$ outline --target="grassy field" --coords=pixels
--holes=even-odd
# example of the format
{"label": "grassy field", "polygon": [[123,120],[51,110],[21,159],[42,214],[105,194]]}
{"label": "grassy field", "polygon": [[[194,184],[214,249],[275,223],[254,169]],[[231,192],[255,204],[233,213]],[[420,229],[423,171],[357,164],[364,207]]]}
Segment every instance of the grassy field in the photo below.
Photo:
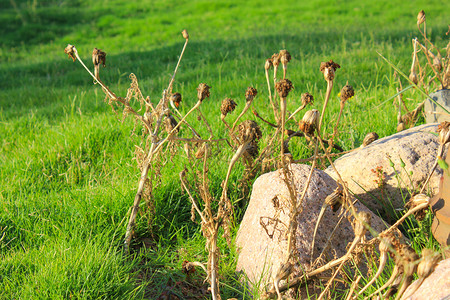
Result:
{"label": "grassy field", "polygon": [[[134,145],[140,143],[140,137],[133,133],[134,123],[129,118],[122,122],[103,101],[104,95],[78,63],[74,63],[62,52],[68,43],[74,44],[86,62],[90,62],[92,49],[96,47],[107,52],[107,67],[101,71],[103,80],[119,95],[126,95],[130,73],[136,74],[143,92],[156,104],[167,86],[184,42],[180,32],[186,28],[190,34],[190,41],[173,88],[184,96],[181,112],[187,112],[196,101],[196,88],[201,81],[211,86],[211,97],[201,110],[212,126],[216,137],[226,137],[226,131],[220,120],[220,101],[227,96],[236,100],[239,109],[243,107],[245,90],[249,86],[257,87],[259,94],[253,105],[264,116],[270,119],[263,65],[266,59],[281,49],[288,49],[293,57],[287,75],[296,86],[288,103],[289,112],[298,108],[300,95],[308,90],[316,98],[314,108],[321,108],[325,91],[325,83],[319,69],[320,62],[332,59],[341,65],[336,77],[335,99],[339,90],[348,81],[357,91],[343,115],[338,142],[346,151],[360,145],[366,133],[374,130],[382,137],[396,132],[396,112],[389,98],[398,86],[393,71],[375,52],[380,52],[404,71],[409,70],[412,48],[410,39],[417,35],[416,16],[420,9],[426,10],[430,38],[443,47],[447,45],[448,6],[437,0],[425,1],[296,1],[185,1],[44,1],[0,0],[0,192],[0,298],[5,299],[155,299],[171,289],[177,294],[176,282],[185,280],[180,268],[184,260],[204,261],[207,257],[199,225],[190,221],[190,206],[186,196],[182,194],[178,174],[183,168],[183,158],[175,157],[170,168],[162,170],[161,181],[154,194],[155,208],[150,235],[147,214],[138,218],[136,243],[132,255],[125,257],[121,250],[129,212],[140,175],[134,159]],[[234,273],[236,251],[225,246],[225,241],[221,239],[221,280],[224,297],[246,298],[249,294]],[[218,191],[229,161],[216,158],[212,171],[214,191]],[[339,101],[332,101],[325,117],[325,130],[330,134],[339,109]],[[310,157],[312,151],[300,140],[291,150],[296,158]],[[414,242],[417,246],[434,244],[427,229],[427,221]],[[409,92],[404,96],[410,109],[423,100],[421,94]],[[235,182],[242,172],[241,165],[233,171],[232,178]],[[235,185],[229,195],[236,200],[239,193]],[[245,211],[242,206],[237,212],[239,221]],[[246,118],[255,119],[249,112]],[[193,279],[201,282],[202,276]]]}

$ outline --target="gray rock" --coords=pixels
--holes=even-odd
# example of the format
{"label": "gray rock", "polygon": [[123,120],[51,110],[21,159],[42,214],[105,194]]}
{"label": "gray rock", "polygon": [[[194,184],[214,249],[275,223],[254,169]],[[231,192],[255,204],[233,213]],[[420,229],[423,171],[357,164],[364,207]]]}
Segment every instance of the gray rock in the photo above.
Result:
{"label": "gray rock", "polygon": [[[394,208],[402,208],[404,204],[402,193],[409,200],[409,191],[420,189],[424,183],[435,161],[438,147],[438,138],[431,133],[436,131],[438,124],[421,125],[378,140],[364,148],[356,150],[337,159],[334,164],[343,179],[348,185],[349,189],[373,211],[378,210],[392,202]],[[443,171],[438,166],[426,190],[432,194],[437,193],[439,181]],[[377,175],[373,172],[380,166],[385,177],[383,188],[379,188]],[[338,176],[331,167],[324,171],[336,180]],[[394,164],[394,169],[390,164],[389,158]],[[401,160],[405,165],[403,169],[401,166]]]}
{"label": "gray rock", "polygon": [[[416,289],[417,280],[411,284],[405,292],[403,297],[400,299],[405,300],[420,300],[424,299],[431,300],[439,300],[450,299],[450,257],[438,263],[435,269],[422,283],[418,289]],[[415,292],[409,296],[410,292],[415,288]]]}
{"label": "gray rock", "polygon": [[[434,103],[431,100],[427,99],[425,103],[425,118],[427,123],[433,123],[445,121],[450,121],[450,116],[439,106],[435,103],[436,102],[440,105],[444,107],[446,110],[450,110],[450,89],[443,89],[430,94],[429,96],[435,101]],[[433,113],[437,111],[437,114]]]}
{"label": "gray rock", "polygon": [[[285,260],[287,249],[287,239],[286,235],[289,218],[290,203],[289,192],[284,180],[284,176],[281,170],[261,175],[255,182],[250,201],[237,235],[236,244],[239,249],[239,255],[236,269],[244,271],[251,283],[258,288],[265,286],[268,280],[271,280]],[[326,196],[333,192],[337,185],[333,179],[321,170],[314,170],[311,182],[303,202],[300,206],[302,210],[298,217],[298,225],[295,238],[295,243],[299,256],[295,258],[298,263],[294,272],[301,272],[310,268],[310,250],[314,229],[319,212]],[[349,221],[344,217],[331,242],[331,246],[326,252],[326,261],[336,257],[346,254],[346,247],[354,238],[354,233]],[[339,211],[334,213],[328,207],[317,233],[314,253],[316,258],[323,249],[330,234],[340,218]],[[299,200],[310,171],[310,166],[292,164],[295,191]],[[386,228],[382,220],[372,213],[372,227],[379,232]],[[358,210],[369,211],[366,207],[358,203],[354,205]]]}

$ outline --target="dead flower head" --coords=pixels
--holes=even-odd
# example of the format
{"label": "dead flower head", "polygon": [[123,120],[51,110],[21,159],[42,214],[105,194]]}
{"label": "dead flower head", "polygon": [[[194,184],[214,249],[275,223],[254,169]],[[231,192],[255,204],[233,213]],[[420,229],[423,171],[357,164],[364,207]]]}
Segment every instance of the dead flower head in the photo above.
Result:
{"label": "dead flower head", "polygon": [[171,94],[170,99],[174,104],[176,108],[180,108],[179,107],[182,101],[182,97],[180,93],[176,92],[176,93]]}
{"label": "dead flower head", "polygon": [[270,58],[268,59],[267,59],[265,63],[265,67],[264,67],[266,71],[273,67],[272,59]]}
{"label": "dead flower head", "polygon": [[290,62],[291,58],[291,57],[290,53],[286,50],[280,50],[279,55],[281,63],[285,66]]}
{"label": "dead flower head", "polygon": [[75,47],[74,45],[68,44],[64,51],[69,57],[73,59],[73,63],[74,62],[76,61],[75,50],[74,52]]}
{"label": "dead flower head", "polygon": [[253,142],[258,140],[261,138],[262,134],[261,130],[259,126],[255,121],[251,120],[246,120],[241,123],[238,128],[239,140],[240,138],[241,143],[248,142]]}
{"label": "dead flower head", "polygon": [[310,135],[313,135],[315,130],[318,126],[320,114],[318,110],[317,109],[313,109],[306,112],[302,119],[299,123],[299,127],[301,131]]}
{"label": "dead flower head", "polygon": [[200,83],[197,89],[198,93],[198,97],[199,101],[202,101],[210,96],[210,92],[209,90],[211,87],[204,83]]}
{"label": "dead flower head", "polygon": [[273,66],[278,67],[281,61],[281,58],[279,53],[274,53],[271,58],[271,63],[272,61]]}
{"label": "dead flower head", "polygon": [[182,32],[183,39],[184,37],[187,41],[189,39],[189,35],[187,30],[185,28]]}
{"label": "dead flower head", "polygon": [[450,141],[450,122],[446,121],[442,122],[441,123],[438,127],[437,131],[439,134],[439,143],[442,145],[444,145]]}
{"label": "dead flower head", "polygon": [[[427,204],[430,202],[430,198],[424,194],[418,194],[414,196],[404,205],[406,206],[410,209],[414,209],[416,207],[420,205]],[[422,221],[425,218],[427,209],[426,208],[418,211],[414,213],[415,217],[418,221]]]}
{"label": "dead flower head", "polygon": [[342,102],[344,102],[350,99],[354,96],[354,91],[353,87],[347,84],[341,89],[339,96]]}
{"label": "dead flower head", "polygon": [[222,102],[220,109],[223,116],[225,116],[229,113],[233,112],[235,109],[237,105],[233,100],[229,98],[225,98]]}
{"label": "dead flower head", "polygon": [[424,10],[422,10],[418,13],[417,18],[417,26],[419,26],[426,21],[426,18]]}
{"label": "dead flower head", "polygon": [[245,94],[246,101],[249,102],[254,101],[252,100],[256,97],[257,93],[257,89],[256,89],[252,87],[248,87]]}
{"label": "dead flower head", "polygon": [[301,95],[301,101],[303,106],[305,106],[309,104],[312,104],[314,100],[313,94],[312,96],[310,93],[306,92]]}
{"label": "dead flower head", "polygon": [[365,137],[362,144],[362,147],[366,147],[367,146],[378,139],[379,137],[377,133],[375,132],[369,132]]}
{"label": "dead flower head", "polygon": [[104,68],[106,65],[106,53],[100,49],[96,48],[94,48],[92,55],[92,59],[94,66],[98,66],[101,64],[102,64]]}
{"label": "dead flower head", "polygon": [[321,62],[320,69],[320,70],[324,75],[325,80],[328,81],[332,81],[334,78],[336,69],[340,68],[340,65],[336,63],[332,60],[331,60],[327,62]]}
{"label": "dead flower head", "polygon": [[284,79],[279,81],[275,84],[275,87],[277,91],[279,94],[280,98],[286,98],[291,90],[293,89],[293,85],[291,81],[288,79]]}

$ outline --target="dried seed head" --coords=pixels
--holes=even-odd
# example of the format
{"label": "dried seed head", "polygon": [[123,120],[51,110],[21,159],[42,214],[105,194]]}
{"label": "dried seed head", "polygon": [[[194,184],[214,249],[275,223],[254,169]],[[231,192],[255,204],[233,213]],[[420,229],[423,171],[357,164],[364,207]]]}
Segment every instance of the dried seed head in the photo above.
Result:
{"label": "dried seed head", "polygon": [[332,81],[334,78],[336,69],[340,68],[340,65],[336,63],[332,60],[331,60],[327,62],[321,62],[320,69],[320,70],[323,74],[326,81]]}
{"label": "dried seed head", "polygon": [[290,53],[286,50],[280,50],[279,54],[281,63],[285,66],[286,66],[289,61],[290,63],[291,57]]}
{"label": "dried seed head", "polygon": [[347,84],[342,88],[342,89],[340,93],[340,98],[343,103],[354,96],[354,91],[353,87]]}
{"label": "dried seed head", "polygon": [[286,98],[291,90],[293,89],[293,85],[291,81],[288,79],[284,79],[279,81],[275,84],[275,87],[277,91],[279,94],[280,98]]}
{"label": "dried seed head", "polygon": [[307,111],[300,122],[299,121],[299,126],[300,130],[310,135],[313,135],[315,130],[318,126],[320,115],[318,110],[316,109],[312,109],[314,110]]}
{"label": "dried seed head", "polygon": [[426,18],[424,10],[422,10],[418,13],[417,18],[417,26],[418,26],[425,22],[426,20]]}
{"label": "dried seed head", "polygon": [[254,158],[256,158],[258,156],[259,152],[259,147],[258,142],[254,141],[256,142],[252,142],[247,146],[246,151],[248,154]]}
{"label": "dried seed head", "polygon": [[437,131],[439,134],[439,143],[442,145],[444,145],[450,141],[450,122],[446,121],[442,122],[441,123],[438,127]]}
{"label": "dried seed head", "polygon": [[365,235],[366,231],[367,231],[366,226],[370,226],[371,222],[371,215],[367,212],[359,212],[358,215],[355,226],[355,236],[361,238]]}
{"label": "dried seed head", "polygon": [[209,90],[211,87],[204,83],[200,83],[197,89],[198,93],[198,97],[199,101],[202,101],[210,96],[210,92]]}
{"label": "dried seed head", "polygon": [[[424,194],[416,194],[404,205],[410,209],[414,209],[416,207],[420,205],[427,204],[430,202],[430,198]],[[421,221],[425,218],[427,209],[426,208],[418,211],[414,213],[415,217],[418,221]]]}
{"label": "dried seed head", "polygon": [[439,54],[433,58],[433,66],[439,71],[443,70],[442,69],[442,63],[440,55]]}
{"label": "dried seed head", "polygon": [[420,279],[421,278],[425,278],[427,277],[433,272],[436,265],[440,258],[440,256],[435,254],[433,250],[426,248],[425,247],[422,251],[422,259],[420,263],[418,264],[417,269],[417,273]]}
{"label": "dried seed head", "polygon": [[265,70],[268,70],[273,67],[273,64],[271,58],[270,58],[266,60],[265,65]]}
{"label": "dried seed head", "polygon": [[96,48],[94,48],[92,55],[92,59],[94,66],[98,66],[101,64],[102,64],[104,68],[106,65],[106,53],[100,49]]}
{"label": "dried seed head", "polygon": [[332,194],[328,195],[325,199],[325,203],[329,206],[330,206],[333,212],[336,212],[340,207],[343,201],[343,192],[341,187],[339,185]]}
{"label": "dried seed head", "polygon": [[235,108],[237,105],[233,100],[229,98],[225,98],[222,102],[220,110],[222,115],[225,116],[229,113],[233,112],[235,109]]}
{"label": "dried seed head", "polygon": [[76,58],[74,48],[76,47],[72,46],[74,45],[68,44],[64,51],[69,57],[73,59],[73,62],[75,62]]}
{"label": "dried seed head", "polygon": [[417,74],[415,71],[416,70],[411,70],[410,75],[409,73],[409,78],[413,83],[417,85],[419,81]]}
{"label": "dried seed head", "polygon": [[241,143],[248,142],[252,142],[256,141],[260,139],[262,135],[260,128],[256,122],[252,120],[246,120],[241,123],[238,128],[239,134],[239,139]]}
{"label": "dried seed head", "polygon": [[195,154],[195,157],[198,159],[203,158],[203,157],[205,153],[205,144],[202,144],[198,149]]}
{"label": "dried seed head", "polygon": [[279,53],[276,53],[272,55],[271,59],[273,66],[278,67],[281,61],[281,57],[280,57]]}
{"label": "dried seed head", "polygon": [[176,108],[179,108],[180,104],[182,101],[182,97],[180,93],[176,92],[176,93],[171,94],[170,99],[174,104]]}
{"label": "dried seed head", "polygon": [[362,144],[362,147],[366,147],[367,146],[378,139],[379,137],[377,133],[375,132],[369,132],[365,137]]}
{"label": "dried seed head", "polygon": [[183,39],[184,37],[187,41],[189,39],[189,35],[187,30],[185,28],[182,32]]}
{"label": "dried seed head", "polygon": [[248,87],[245,94],[246,101],[249,102],[253,101],[253,100],[256,96],[257,95],[257,91],[256,89],[252,87]]}
{"label": "dried seed head", "polygon": [[305,92],[307,93],[303,93],[301,96],[302,105],[305,106],[309,104],[312,104],[314,100],[313,95],[309,94],[311,93]]}

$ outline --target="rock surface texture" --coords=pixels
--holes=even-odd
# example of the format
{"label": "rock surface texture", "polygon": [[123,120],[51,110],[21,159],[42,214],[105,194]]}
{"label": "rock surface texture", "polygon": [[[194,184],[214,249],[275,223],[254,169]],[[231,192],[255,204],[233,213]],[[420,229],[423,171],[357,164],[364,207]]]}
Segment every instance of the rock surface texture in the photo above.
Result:
{"label": "rock surface texture", "polygon": [[[338,159],[334,162],[336,168],[342,177],[347,183],[350,190],[372,210],[379,210],[390,200],[395,208],[402,208],[404,204],[402,194],[409,196],[408,190],[419,189],[424,183],[435,161],[438,147],[438,140],[435,134],[438,124],[421,125],[378,140],[364,148],[356,150]],[[429,183],[428,191],[433,194],[437,193],[442,170],[438,166]],[[338,176],[331,167],[324,171],[336,180]],[[376,172],[378,167],[385,179],[381,179]],[[391,166],[390,160],[394,163],[394,167]],[[402,169],[401,160],[405,164]]]}
{"label": "rock surface texture", "polygon": [[[289,224],[290,198],[288,189],[284,179],[284,173],[280,170],[260,176],[255,182],[250,201],[239,230],[236,242],[239,249],[239,256],[236,269],[244,271],[250,282],[260,288],[266,285],[267,279],[271,281],[285,259],[287,254],[287,229]],[[301,212],[298,217],[298,224],[295,239],[295,245],[299,255],[296,259],[298,263],[295,268],[294,274],[310,268],[310,250],[314,229],[318,215],[325,198],[334,191],[337,185],[333,179],[321,170],[314,170],[311,181],[304,200],[301,204]],[[354,238],[354,232],[348,219],[344,217],[329,246],[325,252],[327,261],[337,256],[343,256],[346,252],[346,247]],[[340,218],[339,211],[334,213],[328,207],[317,233],[314,254],[315,259],[325,246],[327,239]],[[296,196],[298,202],[310,171],[310,166],[292,164],[291,168]],[[372,213],[372,227],[379,232],[385,229],[383,221]],[[358,210],[369,211],[366,207],[358,203],[354,205]]]}
{"label": "rock surface texture", "polygon": [[[411,284],[405,292],[403,297],[400,299],[404,300],[421,300],[425,299],[430,300],[439,300],[450,299],[450,258],[448,258],[438,263],[438,264],[435,268],[434,272],[429,275],[423,282],[417,290],[416,288],[417,280]],[[416,289],[412,295],[409,295],[413,289]]]}

